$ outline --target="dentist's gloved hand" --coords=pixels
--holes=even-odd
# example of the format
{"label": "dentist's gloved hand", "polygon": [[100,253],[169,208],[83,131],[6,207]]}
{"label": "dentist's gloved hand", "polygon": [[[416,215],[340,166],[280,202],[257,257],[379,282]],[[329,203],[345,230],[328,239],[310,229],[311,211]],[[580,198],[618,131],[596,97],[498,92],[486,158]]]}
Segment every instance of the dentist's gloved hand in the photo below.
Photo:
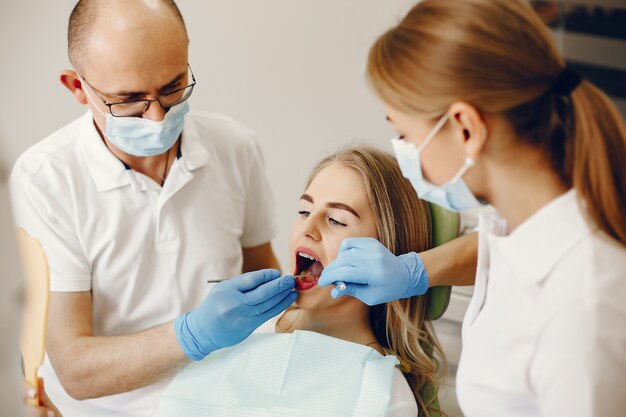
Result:
{"label": "dentist's gloved hand", "polygon": [[346,283],[346,290],[340,291],[336,288],[332,290],[331,295],[335,298],[345,295],[349,295],[357,298],[369,305],[381,304],[398,299],[424,294],[428,289],[428,275],[419,255],[413,252],[397,256],[392,253],[377,240],[372,238],[348,238],[341,243],[337,258],[324,269],[317,284],[322,286],[342,282]]}
{"label": "dentist's gloved hand", "polygon": [[297,294],[292,291],[296,283],[292,276],[280,276],[279,271],[267,269],[244,274],[215,285],[205,299],[196,309],[181,316],[174,323],[177,339],[184,353],[191,359],[196,361],[201,360],[213,351],[237,344],[245,339],[257,328],[266,321],[282,312],[296,300]]}

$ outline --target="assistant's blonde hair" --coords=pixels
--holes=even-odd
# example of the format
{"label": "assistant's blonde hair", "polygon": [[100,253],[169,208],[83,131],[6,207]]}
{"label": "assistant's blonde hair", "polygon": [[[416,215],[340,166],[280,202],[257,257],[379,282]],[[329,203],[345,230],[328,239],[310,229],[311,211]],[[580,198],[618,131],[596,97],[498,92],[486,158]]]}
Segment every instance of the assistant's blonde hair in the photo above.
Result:
{"label": "assistant's blonde hair", "polygon": [[[376,148],[364,146],[347,148],[323,160],[314,168],[309,178],[309,185],[319,172],[330,165],[337,163],[351,169],[361,177],[375,220],[378,240],[393,253],[397,255],[412,252],[420,252],[430,248],[432,232],[428,205],[418,198],[409,181],[404,178],[394,157]],[[370,307],[370,321],[374,332],[380,344],[400,359],[405,368],[403,372],[414,394],[419,407],[423,414],[429,416],[440,414],[437,398],[439,382],[447,367],[444,355],[427,313],[428,295],[424,295],[395,301],[377,306]],[[393,276],[388,279],[393,282]]]}
{"label": "assistant's blonde hair", "polygon": [[606,95],[589,82],[584,81],[566,97],[552,88],[565,66],[548,29],[526,1],[520,0],[423,0],[415,6],[399,24],[381,36],[371,48],[368,61],[368,74],[376,92],[388,105],[401,111],[421,117],[441,117],[455,101],[468,102],[485,114],[500,114],[509,122],[516,134],[516,140],[524,141],[542,150],[564,183],[576,189],[592,222],[622,244],[626,244],[626,178],[624,170],[626,158],[626,127],[618,111]]}

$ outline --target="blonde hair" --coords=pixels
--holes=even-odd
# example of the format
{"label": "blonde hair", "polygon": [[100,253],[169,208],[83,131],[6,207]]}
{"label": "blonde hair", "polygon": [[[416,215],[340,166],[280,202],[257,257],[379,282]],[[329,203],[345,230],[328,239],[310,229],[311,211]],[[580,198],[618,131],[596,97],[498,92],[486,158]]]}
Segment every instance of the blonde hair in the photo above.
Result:
{"label": "blonde hair", "polygon": [[[393,253],[397,255],[412,252],[420,252],[431,248],[431,225],[428,205],[423,201],[419,200],[410,183],[403,176],[394,157],[374,147],[359,146],[346,149],[322,160],[314,169],[309,178],[308,185],[327,166],[338,163],[356,172],[362,179],[375,220],[378,240]],[[370,307],[370,322],[378,341],[382,346],[400,359],[405,377],[414,394],[420,410],[428,416],[436,415],[442,411],[438,409],[437,392],[439,382],[447,366],[444,355],[427,313],[428,295],[394,301],[386,304]]]}
{"label": "blonde hair", "polygon": [[424,0],[415,6],[399,24],[381,36],[371,48],[368,61],[368,75],[377,94],[389,105],[406,113],[435,118],[444,114],[453,102],[462,101],[472,104],[479,112],[502,115],[514,129],[518,140],[527,142],[541,149],[564,184],[577,190],[581,203],[593,223],[622,244],[626,244],[626,181],[624,174],[624,164],[626,160],[626,127],[618,111],[607,96],[589,82],[584,81],[568,95],[558,94],[553,87],[565,65],[547,28],[528,4],[522,0]]}

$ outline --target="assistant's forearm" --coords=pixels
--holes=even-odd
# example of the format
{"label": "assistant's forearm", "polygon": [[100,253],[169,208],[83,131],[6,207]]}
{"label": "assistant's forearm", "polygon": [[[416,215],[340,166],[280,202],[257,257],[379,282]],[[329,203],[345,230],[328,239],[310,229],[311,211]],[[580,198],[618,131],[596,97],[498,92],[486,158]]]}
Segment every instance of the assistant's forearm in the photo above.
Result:
{"label": "assistant's forearm", "polygon": [[53,363],[54,368],[63,367],[57,372],[67,393],[77,399],[93,398],[125,392],[151,384],[175,372],[190,361],[182,351],[176,338],[173,323],[170,322],[135,334],[105,337],[83,336],[72,341],[65,349],[64,355],[68,360],[60,364]]}
{"label": "assistant's forearm", "polygon": [[472,234],[460,237],[445,244],[422,253],[420,255],[428,274],[429,282],[429,287],[438,286],[453,285],[458,286],[473,285],[475,279],[477,258],[478,242],[478,233],[472,233]]}

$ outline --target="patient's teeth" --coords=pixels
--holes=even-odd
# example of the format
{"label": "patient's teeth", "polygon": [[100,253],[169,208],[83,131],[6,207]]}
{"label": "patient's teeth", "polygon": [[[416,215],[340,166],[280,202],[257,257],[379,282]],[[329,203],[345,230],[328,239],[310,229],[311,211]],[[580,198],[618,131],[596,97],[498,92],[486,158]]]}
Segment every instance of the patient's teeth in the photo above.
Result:
{"label": "patient's teeth", "polygon": [[314,258],[314,257],[303,252],[299,252],[298,255],[305,258],[316,261],[318,260]]}

